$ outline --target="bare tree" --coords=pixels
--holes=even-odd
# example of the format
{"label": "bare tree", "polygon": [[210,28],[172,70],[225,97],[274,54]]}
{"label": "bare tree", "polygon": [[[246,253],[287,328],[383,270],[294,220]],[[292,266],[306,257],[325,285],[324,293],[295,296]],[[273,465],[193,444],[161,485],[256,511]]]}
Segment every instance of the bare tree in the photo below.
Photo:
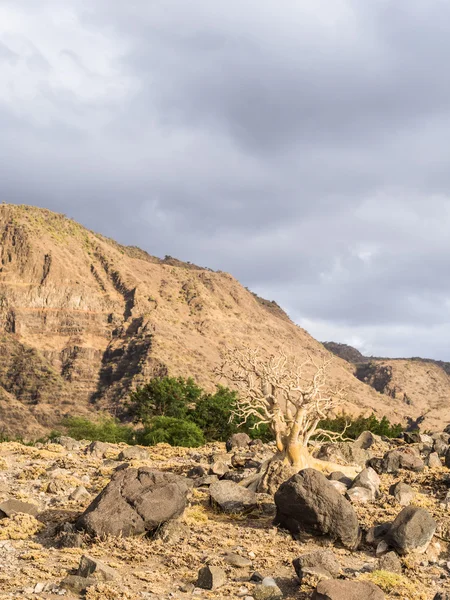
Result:
{"label": "bare tree", "polygon": [[327,371],[333,358],[325,359],[319,364],[310,356],[301,365],[283,352],[266,360],[259,350],[245,349],[228,349],[223,353],[221,366],[216,371],[219,376],[224,378],[239,391],[239,399],[233,415],[243,424],[253,417],[256,426],[263,423],[268,424],[274,434],[278,451],[278,457],[299,470],[308,467],[342,469],[342,466],[314,459],[307,448],[313,434],[331,440],[342,438],[342,434],[325,431],[318,428],[319,422],[328,416],[331,410],[339,404],[345,396],[345,388],[333,388],[328,384]]}

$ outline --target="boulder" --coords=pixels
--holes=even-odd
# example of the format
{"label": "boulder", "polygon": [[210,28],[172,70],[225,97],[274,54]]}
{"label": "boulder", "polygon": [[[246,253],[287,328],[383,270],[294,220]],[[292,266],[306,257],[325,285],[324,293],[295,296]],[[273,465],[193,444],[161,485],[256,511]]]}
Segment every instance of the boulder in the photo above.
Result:
{"label": "boulder", "polygon": [[334,540],[338,540],[345,546],[354,550],[358,545],[360,538],[359,524],[355,511],[351,505],[330,483],[322,473],[313,469],[304,469],[281,485],[275,496],[275,502],[277,509],[275,520],[276,524],[288,530],[295,536],[303,532],[314,535],[326,535]]}
{"label": "boulder", "polygon": [[450,468],[450,447],[449,447],[446,452],[444,462],[446,467],[449,468]]}
{"label": "boulder", "polygon": [[169,473],[154,471],[148,468],[123,469],[115,473],[110,482],[94,500],[80,517],[77,522],[77,527],[92,535],[98,536],[109,535],[127,537],[140,534],[154,530],[162,524],[181,515],[186,507],[188,488],[185,478]]}
{"label": "boulder", "polygon": [[247,449],[252,440],[246,433],[236,433],[229,438],[226,443],[226,448],[227,452],[231,452],[233,450],[242,448]]}
{"label": "boulder", "polygon": [[403,555],[412,552],[416,552],[421,553],[425,552],[436,530],[437,525],[430,513],[422,508],[407,506],[397,516],[386,535],[385,541],[399,553]]}
{"label": "boulder", "polygon": [[326,580],[320,582],[312,596],[312,600],[384,600],[385,596],[382,590],[374,584],[369,582],[341,580],[333,579],[335,580]]}
{"label": "boulder", "polygon": [[222,480],[212,484],[209,489],[211,505],[219,507],[224,512],[238,514],[248,512],[256,508],[258,499],[256,493],[244,487],[239,485],[232,481]]}
{"label": "boulder", "polygon": [[444,591],[436,593],[433,599],[434,600],[450,600],[450,592],[447,592]]}
{"label": "boulder", "polygon": [[293,560],[293,566],[301,584],[306,575],[310,576],[312,575],[317,577],[320,579],[330,579],[337,578],[340,574],[340,565],[333,553],[329,550],[319,550],[301,556]]}
{"label": "boulder", "polygon": [[411,503],[414,498],[416,494],[412,487],[405,483],[399,481],[391,486],[389,490],[390,495],[394,496],[401,506],[407,506]]}

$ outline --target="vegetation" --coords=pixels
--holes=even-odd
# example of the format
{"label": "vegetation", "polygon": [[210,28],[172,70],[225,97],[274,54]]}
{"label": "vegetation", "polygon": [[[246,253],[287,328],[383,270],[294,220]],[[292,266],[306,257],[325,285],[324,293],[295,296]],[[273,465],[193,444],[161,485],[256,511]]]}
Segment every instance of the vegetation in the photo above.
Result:
{"label": "vegetation", "polygon": [[364,417],[360,416],[356,418],[349,417],[348,415],[343,414],[336,417],[323,420],[319,423],[319,427],[324,430],[332,432],[336,432],[341,434],[345,432],[345,437],[355,439],[364,431],[370,431],[374,434],[391,438],[397,437],[403,432],[404,428],[399,424],[392,425],[385,416],[379,421],[375,414],[368,417]]}
{"label": "vegetation", "polygon": [[189,411],[193,409],[203,394],[203,390],[197,386],[192,378],[184,379],[181,377],[175,378],[166,376],[152,379],[149,383],[132,393],[128,405],[128,413],[135,423],[148,424],[155,417],[164,416],[178,419],[182,419],[186,418]]}
{"label": "vegetation", "polygon": [[[132,427],[120,424],[117,419],[104,416],[96,422],[91,421],[83,417],[71,417],[64,420],[62,424],[66,429],[67,435],[77,440],[85,439],[92,441],[99,441],[113,443],[119,443],[123,442],[129,444],[135,443],[136,439],[135,433]],[[52,437],[60,436],[60,432],[53,432]]]}
{"label": "vegetation", "polygon": [[[112,443],[138,444],[148,446],[164,442],[175,446],[196,447],[212,441],[225,441],[234,433],[241,431],[248,433],[251,437],[269,441],[274,439],[270,423],[261,422],[255,414],[249,414],[245,423],[239,424],[237,420],[238,393],[218,384],[215,393],[207,393],[191,379],[175,378],[166,376],[154,379],[131,395],[127,413],[133,418],[134,426],[121,423],[116,419],[109,416],[102,416],[95,422],[83,417],[71,417],[64,420],[62,424],[67,434],[75,439],[95,440]],[[337,417],[320,421],[315,432],[324,431],[338,435],[344,433],[345,437],[356,439],[362,431],[369,430],[376,434],[396,438],[403,430],[401,425],[392,425],[385,416],[379,421],[376,416],[352,418],[344,414]],[[61,432],[53,432],[51,437],[60,436]]]}
{"label": "vegetation", "polygon": [[194,423],[190,421],[169,417],[160,416],[154,418],[146,428],[138,434],[138,443],[145,446],[151,446],[160,443],[167,443],[174,446],[194,447],[198,447],[205,444],[205,438],[201,429]]}

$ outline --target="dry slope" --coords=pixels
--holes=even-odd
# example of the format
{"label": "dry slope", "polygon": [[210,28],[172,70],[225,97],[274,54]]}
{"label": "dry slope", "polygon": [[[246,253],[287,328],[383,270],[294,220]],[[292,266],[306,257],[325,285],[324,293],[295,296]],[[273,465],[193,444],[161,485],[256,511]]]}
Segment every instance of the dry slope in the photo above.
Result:
{"label": "dry slope", "polygon": [[[0,419],[8,432],[32,435],[52,427],[66,414],[83,414],[99,408],[117,412],[132,387],[157,374],[190,375],[206,387],[214,386],[213,369],[219,359],[220,348],[225,344],[235,346],[245,343],[272,352],[282,347],[302,357],[308,352],[318,358],[325,353],[324,347],[291,321],[275,304],[257,298],[227,273],[215,272],[169,258],[161,261],[134,247],[125,247],[90,231],[64,216],[33,207],[0,205],[0,241],[1,245],[0,300]],[[373,409],[395,419],[394,402],[353,377],[351,364],[337,358],[331,374],[333,381],[349,386],[348,401],[356,412]],[[407,406],[403,414],[410,414]]]}

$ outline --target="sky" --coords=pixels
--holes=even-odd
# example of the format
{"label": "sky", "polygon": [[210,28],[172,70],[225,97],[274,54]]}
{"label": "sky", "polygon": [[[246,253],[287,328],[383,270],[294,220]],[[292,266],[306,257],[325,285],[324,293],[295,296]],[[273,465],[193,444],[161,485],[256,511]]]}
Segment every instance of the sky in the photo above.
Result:
{"label": "sky", "polygon": [[450,361],[450,81],[447,64],[450,53],[450,2],[444,0],[187,0],[0,0],[0,199],[6,202],[37,205],[66,214],[86,226],[129,245],[136,245],[157,256],[169,255],[232,274],[250,289],[280,304],[296,322],[321,341],[348,342],[370,356],[422,356]]}

